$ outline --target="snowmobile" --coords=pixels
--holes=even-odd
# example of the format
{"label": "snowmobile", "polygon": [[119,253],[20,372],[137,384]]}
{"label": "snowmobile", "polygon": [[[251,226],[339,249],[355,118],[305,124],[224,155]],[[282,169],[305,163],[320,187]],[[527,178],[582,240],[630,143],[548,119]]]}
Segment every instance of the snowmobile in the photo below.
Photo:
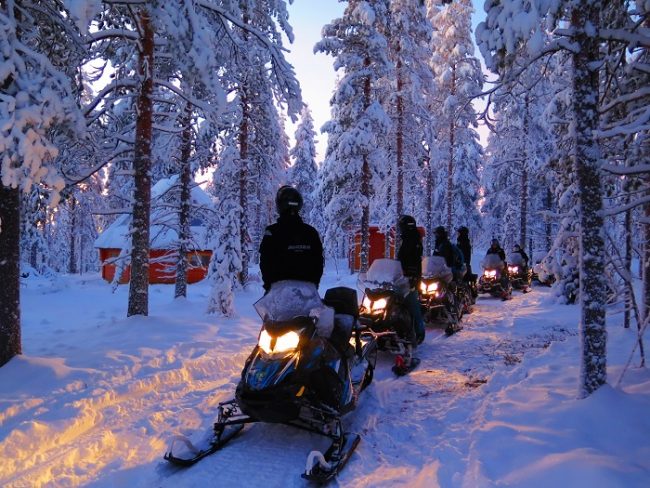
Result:
{"label": "snowmobile", "polygon": [[523,293],[527,293],[531,291],[532,271],[529,267],[525,265],[523,258],[520,253],[514,253],[508,257],[509,259],[507,267],[508,271],[508,275],[513,288],[523,291]]}
{"label": "snowmobile", "polygon": [[374,259],[367,273],[359,275],[359,286],[363,291],[363,297],[359,312],[359,322],[373,332],[377,342],[377,348],[381,351],[386,351],[396,355],[393,371],[400,376],[407,373],[419,364],[419,359],[412,357],[412,350],[416,344],[414,321],[405,300],[410,290],[409,280],[403,274],[401,264],[397,259]]}
{"label": "snowmobile", "polygon": [[501,298],[505,300],[510,299],[512,295],[512,286],[506,274],[504,277],[504,263],[498,255],[494,254],[487,254],[481,264],[483,269],[483,273],[479,279],[478,288],[478,293],[483,294],[488,293],[493,296]]}
{"label": "snowmobile", "polygon": [[462,328],[460,324],[463,311],[463,303],[461,297],[457,296],[457,287],[452,284],[453,277],[451,269],[447,266],[443,256],[423,257],[422,268],[422,278],[419,284],[419,296],[425,322],[428,326],[444,326],[446,335],[451,335]]}
{"label": "snowmobile", "polygon": [[[346,463],[360,440],[360,435],[344,431],[341,418],[356,407],[360,392],[371,383],[377,356],[377,349],[374,335],[363,332],[358,325],[358,311],[356,290],[343,287],[328,289],[322,301],[314,284],[288,280],[274,284],[269,293],[256,303],[255,307],[263,322],[257,343],[245,363],[234,399],[219,404],[218,416],[213,428],[213,437],[205,448],[196,448],[187,439],[176,437],[164,458],[176,465],[189,466],[220,449],[243,429],[244,424],[258,422],[283,423],[328,437],[333,441],[325,454],[313,450],[309,456],[303,478],[318,482],[325,482],[333,478]],[[178,446],[187,448],[185,455],[178,454],[173,450]]]}

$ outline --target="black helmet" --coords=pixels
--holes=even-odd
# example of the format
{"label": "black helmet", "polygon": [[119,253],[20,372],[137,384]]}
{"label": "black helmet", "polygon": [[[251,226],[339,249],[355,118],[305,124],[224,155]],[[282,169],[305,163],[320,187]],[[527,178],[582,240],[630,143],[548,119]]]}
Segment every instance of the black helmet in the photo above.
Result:
{"label": "black helmet", "polygon": [[469,230],[466,226],[462,226],[458,228],[458,233],[462,235],[468,235],[469,231]]}
{"label": "black helmet", "polygon": [[434,231],[434,235],[438,236],[439,237],[447,237],[447,232],[444,226],[437,226]]}
{"label": "black helmet", "polygon": [[498,239],[494,238],[491,241],[491,246],[495,246],[499,247],[499,243]]}
{"label": "black helmet", "polygon": [[518,251],[521,249],[520,245],[518,244],[514,244],[513,249],[513,250]]}
{"label": "black helmet", "polygon": [[409,215],[402,215],[398,222],[398,226],[401,233],[403,234],[411,230],[416,230],[417,227],[415,218]]}
{"label": "black helmet", "polygon": [[293,187],[288,185],[283,185],[278,191],[276,195],[276,208],[279,214],[282,215],[289,213],[298,214],[303,204],[303,199],[299,191]]}

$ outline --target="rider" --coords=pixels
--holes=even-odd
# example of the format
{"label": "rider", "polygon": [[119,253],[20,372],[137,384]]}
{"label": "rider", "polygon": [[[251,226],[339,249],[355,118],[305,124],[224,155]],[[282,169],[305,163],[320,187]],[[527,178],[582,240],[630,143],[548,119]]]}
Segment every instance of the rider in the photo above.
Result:
{"label": "rider", "polygon": [[277,222],[266,227],[260,247],[260,268],[265,292],[269,291],[273,283],[284,280],[299,280],[313,283],[317,288],[323,273],[324,263],[322,244],[317,230],[311,226],[304,223],[299,215],[303,202],[301,194],[293,187],[286,185],[280,188],[276,195],[276,208],[279,215]]}
{"label": "rider", "polygon": [[464,259],[467,269],[467,275],[465,276],[471,277],[472,272],[471,265],[471,260],[472,248],[471,243],[469,237],[469,229],[465,226],[461,226],[458,230],[457,245],[463,253]]}
{"label": "rider", "polygon": [[445,260],[446,265],[452,270],[454,281],[459,282],[465,274],[466,269],[464,265],[464,259],[461,251],[450,242],[446,229],[442,226],[438,226],[434,231],[435,237],[435,246],[433,255],[442,256]]}
{"label": "rider", "polygon": [[527,269],[528,267],[529,257],[521,247],[518,243],[513,246],[513,254],[520,254],[524,263],[524,268]]}
{"label": "rider", "polygon": [[425,337],[425,328],[418,296],[417,288],[422,274],[422,253],[423,251],[422,240],[416,224],[414,217],[407,215],[402,215],[398,221],[401,243],[398,253],[398,258],[401,264],[404,275],[409,279],[411,289],[409,293],[406,297],[406,301],[414,320],[415,326],[416,339],[418,344],[422,343]]}
{"label": "rider", "polygon": [[509,280],[507,271],[507,267],[505,253],[501,247],[498,240],[495,238],[493,238],[490,246],[487,252],[486,251],[486,256],[492,254],[496,255],[502,260],[503,266],[501,272],[501,277],[500,282],[503,289],[503,299],[506,300],[507,296],[506,290],[509,284]]}

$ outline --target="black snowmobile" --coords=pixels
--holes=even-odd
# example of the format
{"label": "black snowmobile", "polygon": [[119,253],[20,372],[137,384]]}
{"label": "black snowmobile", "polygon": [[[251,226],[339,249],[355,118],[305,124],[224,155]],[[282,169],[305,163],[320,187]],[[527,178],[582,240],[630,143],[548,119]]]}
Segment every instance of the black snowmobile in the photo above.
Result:
{"label": "black snowmobile", "polygon": [[451,335],[462,328],[460,324],[464,305],[463,298],[457,295],[463,290],[452,290],[452,271],[446,264],[443,256],[423,257],[422,270],[422,278],[419,285],[419,296],[425,322],[429,326],[444,328],[447,335]]}
{"label": "black snowmobile", "polygon": [[498,255],[494,254],[487,254],[481,265],[483,269],[483,273],[479,279],[478,288],[478,293],[483,294],[488,293],[493,296],[506,300],[512,298],[512,285],[509,280],[504,269],[504,263]]}
{"label": "black snowmobile", "polygon": [[508,258],[508,275],[514,289],[520,290],[524,293],[531,291],[532,275],[532,269],[525,265],[523,257],[518,253],[513,253]]}
{"label": "black snowmobile", "polygon": [[397,375],[402,375],[407,373],[419,364],[419,359],[412,357],[412,351],[416,344],[415,330],[412,316],[405,301],[405,297],[410,291],[409,281],[403,274],[401,264],[398,260],[390,259],[375,259],[366,274],[359,277],[359,287],[365,291],[363,297],[359,312],[359,322],[373,332],[377,341],[377,348],[381,351],[386,351],[396,355],[393,370]]}
{"label": "black snowmobile", "polygon": [[327,290],[324,300],[320,300],[316,287],[304,282],[286,281],[276,283],[268,294],[254,305],[264,321],[257,344],[246,361],[234,399],[220,404],[212,442],[203,449],[194,448],[188,441],[181,439],[181,445],[190,448],[188,457],[173,453],[174,443],[164,458],[177,465],[189,466],[221,448],[249,423],[258,422],[283,423],[332,438],[332,444],[324,454],[313,450],[309,457],[304,478],[318,482],[325,482],[333,478],[345,464],[360,440],[360,435],[343,431],[341,416],[355,409],[360,392],[371,383],[377,355],[376,343],[373,335],[362,332],[358,326],[358,311],[356,290],[342,287]]}

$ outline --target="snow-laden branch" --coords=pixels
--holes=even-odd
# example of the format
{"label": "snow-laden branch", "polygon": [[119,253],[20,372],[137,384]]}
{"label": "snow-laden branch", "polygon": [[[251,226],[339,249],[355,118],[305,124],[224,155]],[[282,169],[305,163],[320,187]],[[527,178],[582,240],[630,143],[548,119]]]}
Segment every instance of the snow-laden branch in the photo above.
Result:
{"label": "snow-laden branch", "polygon": [[650,203],[650,196],[646,196],[639,199],[624,205],[617,206],[604,209],[602,213],[603,216],[613,216],[618,215],[626,211],[640,206],[645,205]]}
{"label": "snow-laden branch", "polygon": [[107,29],[88,34],[88,38],[91,43],[103,41],[103,40],[116,38],[133,40],[138,41],[140,36],[134,31],[129,30],[125,29]]}
{"label": "snow-laden branch", "polygon": [[605,165],[601,167],[602,170],[612,174],[623,176],[635,175],[650,172],[650,164],[639,164],[641,165],[627,166]]}
{"label": "snow-laden branch", "polygon": [[134,88],[138,86],[138,82],[136,80],[121,79],[115,80],[102,89],[95,97],[92,102],[88,105],[84,111],[84,115],[88,116],[107,95],[111,93],[120,88]]}
{"label": "snow-laden branch", "polygon": [[207,117],[214,109],[208,104],[194,97],[189,95],[181,89],[166,81],[156,77],[153,81],[157,85],[165,88],[172,92],[197,108],[201,109]]}
{"label": "snow-laden branch", "polygon": [[647,97],[650,97],[650,86],[646,86],[628,94],[618,96],[603,106],[600,111],[601,114],[605,113],[615,108],[620,104],[623,104]]}
{"label": "snow-laden branch", "polygon": [[623,42],[627,44],[631,47],[639,47],[650,48],[650,29],[644,28],[646,29],[641,29],[637,32],[632,32],[627,29],[600,29],[600,39],[607,40]]}

